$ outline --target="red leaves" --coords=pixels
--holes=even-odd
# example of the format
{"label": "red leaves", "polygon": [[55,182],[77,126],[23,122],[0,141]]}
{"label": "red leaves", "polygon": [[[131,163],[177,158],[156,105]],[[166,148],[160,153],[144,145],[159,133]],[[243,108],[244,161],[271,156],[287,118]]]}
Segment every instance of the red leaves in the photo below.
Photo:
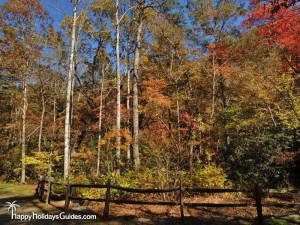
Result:
{"label": "red leaves", "polygon": [[199,132],[200,128],[199,124],[195,119],[191,118],[191,116],[186,112],[185,112],[181,114],[180,123],[181,123],[180,130],[184,132],[186,132],[192,130],[194,132]]}
{"label": "red leaves", "polygon": [[233,55],[230,49],[230,43],[227,42],[227,41],[223,41],[216,44],[209,44],[207,47],[210,52],[213,55],[215,63],[212,65],[212,69],[213,71],[217,71],[217,75],[225,77],[227,79],[231,79],[232,77],[233,70],[231,66],[226,63],[231,56]]}
{"label": "red leaves", "polygon": [[208,48],[210,52],[214,52],[217,56],[217,58],[221,58],[225,59],[229,57],[230,56],[229,43],[226,41],[222,41],[222,42],[215,44],[210,44],[206,47]]}
{"label": "red leaves", "polygon": [[300,31],[300,16],[295,10],[283,9],[279,11],[281,12],[276,13],[276,17],[269,22],[267,26],[261,28],[259,33],[264,36],[267,37],[274,42],[278,44],[282,47],[288,50],[289,53],[299,55],[300,53],[300,39],[299,35]]}
{"label": "red leaves", "polygon": [[[244,22],[245,27],[258,26],[258,34],[262,37],[266,38],[272,46],[278,46],[286,56],[287,55],[299,57],[300,55],[300,20],[299,11],[296,5],[293,9],[291,6],[295,4],[298,0],[277,0],[273,1],[267,1],[265,5],[259,3],[253,11],[251,15],[250,13],[247,18]],[[297,64],[297,62],[289,62],[292,66]]]}

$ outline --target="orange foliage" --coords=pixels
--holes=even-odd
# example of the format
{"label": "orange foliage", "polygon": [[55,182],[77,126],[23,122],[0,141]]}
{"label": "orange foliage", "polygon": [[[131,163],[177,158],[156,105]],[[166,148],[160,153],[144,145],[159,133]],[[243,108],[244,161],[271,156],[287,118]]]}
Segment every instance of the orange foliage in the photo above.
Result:
{"label": "orange foliage", "polygon": [[152,104],[155,105],[167,107],[171,106],[172,103],[169,97],[164,95],[162,92],[162,88],[163,90],[167,85],[166,81],[162,79],[159,80],[143,81],[143,83],[146,87],[146,90],[143,92],[142,99],[146,100],[147,102]]}

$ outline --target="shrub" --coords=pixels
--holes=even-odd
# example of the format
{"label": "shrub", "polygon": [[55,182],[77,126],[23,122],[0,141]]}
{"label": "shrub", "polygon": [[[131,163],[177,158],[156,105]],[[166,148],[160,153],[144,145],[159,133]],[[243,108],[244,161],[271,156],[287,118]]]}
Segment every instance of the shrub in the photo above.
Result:
{"label": "shrub", "polygon": [[195,187],[204,188],[224,188],[227,180],[227,178],[222,168],[215,165],[216,164],[211,164],[201,169],[196,171],[191,177],[191,185]]}

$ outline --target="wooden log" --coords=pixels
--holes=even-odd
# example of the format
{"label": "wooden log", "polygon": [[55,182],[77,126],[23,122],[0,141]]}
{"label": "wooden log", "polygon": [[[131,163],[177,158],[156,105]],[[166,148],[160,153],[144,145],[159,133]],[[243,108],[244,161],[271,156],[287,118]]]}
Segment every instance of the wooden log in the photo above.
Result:
{"label": "wooden log", "polygon": [[291,203],[287,204],[288,203],[276,203],[272,202],[270,203],[262,204],[262,206],[267,207],[273,207],[288,208],[300,208],[300,204],[294,203],[295,204]]}
{"label": "wooden log", "polygon": [[110,200],[111,203],[122,204],[130,204],[137,205],[135,204],[140,205],[160,205],[175,206],[180,204],[177,202],[148,202],[144,201],[130,200]]}
{"label": "wooden log", "polygon": [[185,203],[184,205],[187,207],[202,207],[221,208],[225,207],[224,208],[230,207],[228,208],[235,207],[248,207],[250,206],[255,207],[256,205],[257,204],[247,203]]}
{"label": "wooden log", "polygon": [[103,217],[104,219],[108,219],[109,215],[109,211],[110,197],[111,181],[112,180],[108,179],[107,183],[106,187],[107,185],[106,195],[105,204],[103,213]]}
{"label": "wooden log", "polygon": [[52,177],[49,178],[48,187],[47,196],[46,200],[46,204],[50,204],[51,199],[52,187],[52,183],[54,178]]}
{"label": "wooden log", "polygon": [[262,209],[261,194],[259,186],[256,184],[254,188],[254,193],[256,204],[257,213],[258,219],[258,224],[260,225],[264,225],[264,221]]}
{"label": "wooden log", "polygon": [[92,184],[72,184],[72,187],[88,188],[106,188],[107,186],[106,185]]}
{"label": "wooden log", "polygon": [[139,189],[127,188],[119,186],[111,185],[110,187],[114,189],[128,192],[135,193],[145,193],[143,194],[152,193],[163,193],[174,192],[179,190],[179,188],[167,189]]}
{"label": "wooden log", "polygon": [[68,212],[69,211],[70,199],[72,188],[71,184],[68,182],[67,187],[65,202],[65,204],[64,208],[65,212]]}

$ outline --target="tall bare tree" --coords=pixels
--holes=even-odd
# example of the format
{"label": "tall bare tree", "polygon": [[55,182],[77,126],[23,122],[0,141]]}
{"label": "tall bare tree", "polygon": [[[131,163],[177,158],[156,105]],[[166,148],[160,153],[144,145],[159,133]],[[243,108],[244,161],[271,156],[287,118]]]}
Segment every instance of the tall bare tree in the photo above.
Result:
{"label": "tall bare tree", "polygon": [[25,164],[26,148],[26,119],[28,102],[27,99],[27,77],[25,77],[23,83],[23,98],[22,117],[22,125],[21,144],[21,149],[22,159],[21,178],[21,183],[25,183],[26,177],[26,168]]}
{"label": "tall bare tree", "polygon": [[120,28],[119,9],[119,0],[116,0],[116,11],[115,15],[116,25],[116,70],[117,94],[116,113],[116,123],[117,135],[116,139],[117,143],[116,156],[116,173],[120,175],[120,151],[121,139],[120,135],[121,123],[121,101],[120,88],[121,84],[120,65],[120,49],[119,51],[120,43]]}
{"label": "tall bare tree", "polygon": [[133,85],[133,154],[134,168],[137,169],[140,167],[139,144],[139,125],[138,94],[138,84],[140,76],[139,72],[140,60],[141,46],[143,30],[144,11],[145,9],[145,0],[142,0],[138,2],[137,12],[137,19],[138,17],[137,24],[136,45],[134,53],[134,64]]}
{"label": "tall bare tree", "polygon": [[69,67],[67,82],[67,88],[66,105],[65,124],[64,145],[64,179],[65,179],[69,176],[70,158],[71,157],[70,152],[71,148],[70,148],[71,126],[71,120],[72,98],[72,81],[74,76],[75,66],[75,56],[76,34],[76,30],[77,12],[78,4],[80,0],[71,0],[71,1],[73,8],[73,20],[71,38],[71,49]]}

